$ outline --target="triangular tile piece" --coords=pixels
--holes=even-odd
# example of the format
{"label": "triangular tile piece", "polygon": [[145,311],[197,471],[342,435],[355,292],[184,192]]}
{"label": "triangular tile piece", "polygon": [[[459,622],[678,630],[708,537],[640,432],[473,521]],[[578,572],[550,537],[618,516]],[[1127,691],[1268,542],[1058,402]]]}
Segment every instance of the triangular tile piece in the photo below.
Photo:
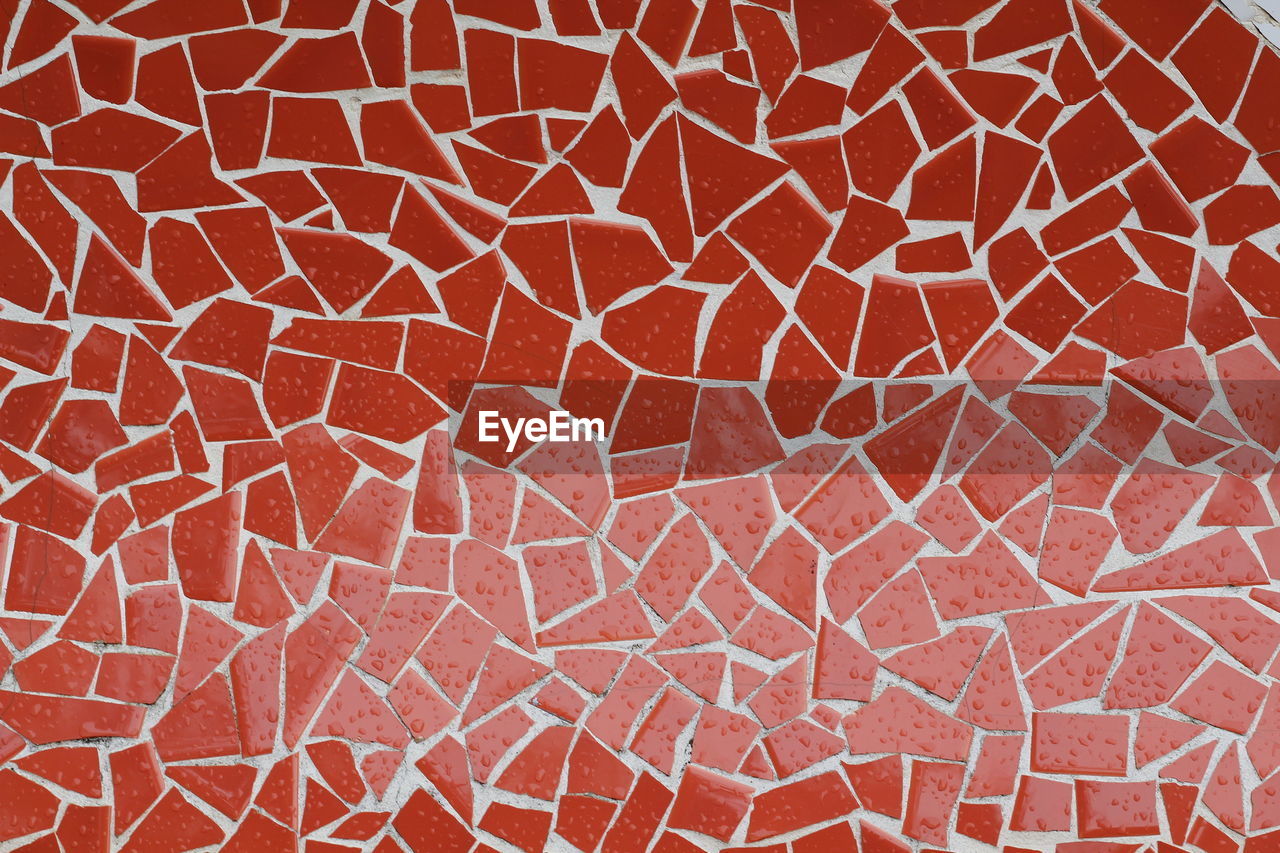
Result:
{"label": "triangular tile piece", "polygon": [[1135,767],[1140,768],[1172,752],[1207,730],[1206,726],[1175,719],[1154,712],[1142,711],[1139,717],[1134,749]]}
{"label": "triangular tile piece", "polygon": [[379,317],[409,314],[423,314],[436,313],[439,309],[426,290],[419,278],[410,267],[405,267],[390,276],[371,296],[361,312],[361,317]]}
{"label": "triangular tile piece", "polygon": [[1025,731],[1027,727],[1026,712],[1018,691],[1008,643],[1003,636],[999,636],[979,664],[957,708],[957,717],[985,729],[1008,731]]}
{"label": "triangular tile piece", "polygon": [[79,600],[69,614],[58,633],[60,638],[77,641],[119,644],[124,642],[120,598],[113,560],[108,557],[87,585]]}

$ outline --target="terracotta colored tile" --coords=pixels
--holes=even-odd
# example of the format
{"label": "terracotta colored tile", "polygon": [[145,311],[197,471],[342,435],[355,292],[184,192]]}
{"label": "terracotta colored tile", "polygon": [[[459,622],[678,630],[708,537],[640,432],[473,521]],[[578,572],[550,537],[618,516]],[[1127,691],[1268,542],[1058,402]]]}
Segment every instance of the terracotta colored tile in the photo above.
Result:
{"label": "terracotta colored tile", "polygon": [[284,41],[281,35],[261,30],[239,30],[230,32],[196,36],[189,43],[195,77],[201,88],[210,91],[236,89],[241,87],[263,67]]}
{"label": "terracotta colored tile", "polygon": [[1164,59],[1191,27],[1208,4],[1196,0],[1179,7],[1176,11],[1161,18],[1156,22],[1149,22],[1144,17],[1156,8],[1145,2],[1123,2],[1119,0],[1109,0],[1102,6],[1102,11],[1107,14],[1136,42],[1156,59]]}
{"label": "terracotta colored tile", "polygon": [[1091,775],[1125,775],[1129,748],[1129,722],[1125,716],[1036,713],[1032,721],[1031,767],[1034,772]]}
{"label": "terracotta colored tile", "polygon": [[1003,639],[998,637],[975,669],[973,677],[960,701],[957,717],[982,728],[1015,731],[1025,730],[1025,711],[1013,679],[1013,666],[1008,645]]}
{"label": "terracotta colored tile", "polygon": [[1007,516],[999,527],[1000,534],[1006,537],[1027,554],[1034,556],[1039,553],[1044,526],[1046,521],[1045,512],[1048,505],[1048,495],[1041,495],[1026,501]]}
{"label": "terracotta colored tile", "polygon": [[1049,137],[1048,146],[1059,182],[1066,193],[1068,200],[1074,199],[1136,162],[1141,156],[1141,150],[1119,116],[1102,99],[1094,98]]}
{"label": "terracotta colored tile", "polygon": [[686,120],[681,120],[678,127],[686,159],[686,172],[691,188],[689,197],[695,233],[705,235],[714,229],[734,210],[785,171],[785,165],[752,152],[705,130]]}
{"label": "terracotta colored tile", "polygon": [[402,750],[410,740],[406,728],[387,703],[383,701],[358,677],[348,671],[343,677],[335,691],[316,719],[313,731],[317,736],[324,735],[347,738],[362,743],[374,743]]}
{"label": "terracotta colored tile", "polygon": [[1012,425],[1004,428],[981,450],[960,481],[961,490],[984,518],[994,519],[1008,511],[1048,476],[1047,459],[1038,445],[1021,426]]}
{"label": "terracotta colored tile", "polygon": [[1046,94],[1042,94],[1025,109],[1014,125],[1018,132],[1035,142],[1040,143],[1055,123],[1063,108],[1063,104],[1055,98]]}
{"label": "terracotta colored tile", "polygon": [[[733,20],[728,3],[713,2],[710,9],[703,15],[690,50],[691,57],[722,51],[731,52],[744,52],[727,50],[736,44],[736,35],[732,32]],[[612,3],[605,0],[608,6],[618,5],[622,6],[631,5],[625,0],[618,0]],[[790,7],[776,3],[766,4],[783,11],[789,11]]]}
{"label": "terracotta colored tile", "polygon": [[890,756],[884,758],[853,764],[842,763],[842,768],[862,806],[873,811],[895,818],[902,817],[903,799],[903,761],[901,756]]}
{"label": "terracotta colored tile", "polygon": [[1110,617],[1069,644],[1028,677],[1025,684],[1035,706],[1042,709],[1054,708],[1068,703],[1098,696],[1111,669],[1128,614],[1122,611]]}
{"label": "terracotta colored tile", "polygon": [[1236,842],[1225,832],[1202,817],[1197,817],[1187,837],[1188,842],[1202,849],[1216,852],[1238,848]]}
{"label": "terracotta colored tile", "polygon": [[1212,398],[1203,364],[1191,350],[1183,348],[1170,350],[1150,357],[1137,359],[1114,369],[1114,373],[1151,398],[1189,420],[1196,420],[1203,412]]}
{"label": "terracotta colored tile", "polygon": [[1259,150],[1270,150],[1275,140],[1275,136],[1266,119],[1265,102],[1263,98],[1264,87],[1275,81],[1280,73],[1280,67],[1268,52],[1261,51],[1238,111],[1235,123],[1245,137]]}
{"label": "terracotta colored tile", "polygon": [[1025,736],[1019,735],[999,735],[989,734],[984,736],[974,764],[974,771],[966,789],[965,797],[978,797],[1009,794],[1013,792],[1018,760]]}
{"label": "terracotta colored tile", "polygon": [[676,91],[662,73],[648,58],[642,49],[628,33],[619,39],[610,63],[612,76],[618,92],[619,105],[627,131],[633,139],[640,139],[651,126],[665,106],[676,98]]}
{"label": "terracotta colored tile", "polygon": [[[908,281],[886,276],[875,276],[872,281],[867,303],[868,316],[875,319],[867,323],[854,363],[854,374],[865,376],[886,376],[908,355],[934,339],[934,333],[928,323],[919,291]],[[886,321],[888,316],[894,316],[897,320],[892,323]]]}
{"label": "terracotta colored tile", "polygon": [[755,841],[771,837],[794,829],[848,814],[856,806],[856,801],[838,772],[831,772],[779,787],[755,798],[747,831],[748,841]]}
{"label": "terracotta colored tile", "polygon": [[565,152],[565,157],[584,178],[598,186],[621,187],[623,183],[629,154],[631,149],[630,141],[616,111],[609,107],[600,112]]}
{"label": "terracotta colored tile", "polygon": [[1059,48],[1054,59],[1051,76],[1060,100],[1067,105],[1076,104],[1092,96],[1103,88],[1079,43],[1074,38],[1068,37]]}
{"label": "terracotta colored tile", "polygon": [[1118,100],[1128,116],[1142,128],[1158,133],[1162,131],[1191,105],[1192,98],[1138,50],[1129,50],[1103,79],[1107,88]]}
{"label": "terracotta colored tile", "polygon": [[979,60],[997,56],[1035,45],[1068,31],[1071,27],[1068,13],[1065,4],[1035,0],[1021,0],[1004,9],[975,32],[974,59]]}
{"label": "terracotta colored tile", "polygon": [[[1113,675],[1104,700],[1104,707],[1150,707],[1168,700],[1186,680],[1192,671],[1209,652],[1209,645],[1195,638],[1149,605],[1140,605],[1120,664]],[[1176,656],[1165,656],[1165,664],[1158,670],[1150,670],[1147,663],[1170,647],[1178,649]]]}
{"label": "terracotta colored tile", "polygon": [[604,849],[623,851],[641,851],[647,848],[657,830],[673,799],[673,794],[652,776],[644,772],[639,778],[624,802],[616,819],[604,840]]}
{"label": "terracotta colored tile", "polygon": [[[134,846],[290,847],[393,850],[592,849],[688,853],[710,843],[803,851],[1013,844],[1094,853],[1141,846],[1264,849],[1279,822],[1269,690],[1276,649],[1273,427],[1278,263],[1263,239],[1275,218],[1272,98],[1280,66],[1230,14],[1199,0],[1160,10],[1146,0],[895,3],[562,0],[507,3],[305,3],[159,0],[122,14],[121,0],[82,0],[73,13],[40,0],[10,17],[10,81],[0,89],[0,180],[14,176],[0,230],[9,315],[0,324],[0,470],[9,558],[4,634],[16,689],[4,695],[0,755],[17,761],[3,837],[28,849],[107,849],[115,832]],[[605,420],[609,448],[524,441],[507,453],[477,440],[479,410],[539,416],[556,407]],[[900,281],[875,274],[890,258],[913,275],[973,269],[973,279]],[[1211,727],[1243,736],[1252,771],[1242,773],[1238,748],[1200,737]],[[97,782],[99,737],[129,738],[108,757],[110,791]],[[258,771],[231,756],[277,755],[251,809]],[[409,740],[433,744],[395,786]],[[979,397],[944,385],[962,365]],[[103,804],[57,810],[56,791]],[[76,14],[115,32],[78,31]],[[1016,778],[1025,739],[1032,775]],[[1196,272],[1197,246],[1218,253]]]}
{"label": "terracotta colored tile", "polygon": [[[805,720],[793,720],[764,738],[764,745],[772,763],[778,769],[780,777],[785,777],[813,765],[826,758],[839,754],[846,744],[842,738]],[[837,713],[834,721],[838,721]]]}
{"label": "terracotta colored tile", "polygon": [[911,779],[903,825],[904,834],[928,843],[947,844],[950,836],[948,830],[960,791],[964,775],[963,768],[956,764],[921,762],[913,762]]}
{"label": "terracotta colored tile", "polygon": [[1268,228],[1278,220],[1280,201],[1269,187],[1245,185],[1238,185],[1232,187],[1207,205],[1204,212],[1207,235],[1211,243],[1217,245],[1234,245],[1257,232]]}
{"label": "terracotta colored tile", "polygon": [[857,113],[863,113],[874,104],[893,86],[901,80],[924,60],[924,54],[892,23],[881,29],[863,68],[854,82],[847,103]]}
{"label": "terracotta colored tile", "polygon": [[781,660],[812,645],[812,635],[794,621],[767,608],[758,607],[730,638],[733,644],[757,653],[772,660]]}
{"label": "terracotta colored tile", "polygon": [[1087,5],[1073,0],[1073,10],[1080,28],[1083,42],[1096,67],[1104,68],[1111,63],[1124,47],[1124,39],[1095,12]]}
{"label": "terracotta colored tile", "polygon": [[1159,137],[1151,145],[1151,151],[1184,196],[1193,202],[1234,183],[1247,159],[1247,151],[1200,118],[1192,117]]}
{"label": "terracotta colored tile", "polygon": [[391,823],[414,851],[426,851],[433,846],[447,844],[456,849],[463,847],[470,848],[474,840],[473,834],[423,790],[415,792]]}
{"label": "terracotta colored tile", "polygon": [[1019,778],[1018,792],[1010,819],[1009,828],[1020,831],[1039,832],[1067,831],[1071,829],[1072,807],[1072,788],[1070,782],[1024,775]]}
{"label": "terracotta colored tile", "polygon": [[1077,807],[1077,830],[1082,838],[1153,835],[1158,832],[1154,782],[1111,782],[1075,780]]}
{"label": "terracotta colored tile", "polygon": [[1103,516],[1081,510],[1056,509],[1049,521],[1041,551],[1040,578],[1080,596],[1085,595],[1117,536],[1116,528]]}
{"label": "terracotta colored tile", "polygon": [[745,247],[767,270],[784,283],[795,287],[832,230],[828,222],[788,184],[783,184],[778,190],[763,199],[732,222],[726,233]]}
{"label": "terracotta colored tile", "polygon": [[921,153],[921,147],[908,123],[902,106],[895,100],[868,115],[841,135],[852,184],[859,191],[885,202],[902,182]]}
{"label": "terracotta colored tile", "polygon": [[1004,811],[1000,804],[992,803],[984,804],[961,802],[957,811],[956,829],[962,835],[993,845],[998,839],[1001,828],[1004,823]]}
{"label": "terracotta colored tile", "polygon": [[977,536],[981,528],[959,491],[952,486],[942,486],[922,504],[916,516],[917,522],[953,552],[960,551]]}
{"label": "terracotta colored tile", "polygon": [[1220,662],[1215,661],[1170,705],[1175,709],[1215,726],[1242,734],[1247,731],[1265,696],[1265,690],[1261,684]]}
{"label": "terracotta colored tile", "polygon": [[974,119],[954,92],[936,75],[928,68],[918,72],[903,84],[902,89],[911,108],[917,119],[921,133],[928,148],[934,149],[954,139],[974,124]]}
{"label": "terracotta colored tile", "polygon": [[937,623],[934,619],[923,584],[918,573],[910,573],[888,585],[871,598],[858,614],[858,618],[873,649],[921,642],[937,637]]}
{"label": "terracotta colored tile", "polygon": [[750,788],[697,768],[691,768],[684,776],[667,822],[674,828],[684,828],[723,840],[728,840],[745,815],[751,800]]}
{"label": "terracotta colored tile", "polygon": [[950,234],[924,240],[899,244],[896,254],[896,269],[901,272],[909,273],[932,272],[957,272],[971,268],[972,262],[962,237],[957,231]]}
{"label": "terracotta colored tile", "polygon": [[921,34],[921,41],[927,51],[946,69],[962,68],[967,64],[969,57],[967,33],[962,30],[944,30]]}
{"label": "terracotta colored tile", "polygon": [[[1265,583],[1263,570],[1243,548],[1243,542],[1235,531],[1224,531],[1207,539],[1194,542],[1128,570],[1122,570],[1100,578],[1095,586],[1096,590],[1127,588],[1139,589],[1172,588],[1195,588],[1215,586],[1223,582],[1244,585]],[[1229,557],[1239,565],[1229,569],[1225,563]],[[1206,563],[1196,563],[1192,555],[1204,559]],[[1188,559],[1194,560],[1192,566],[1184,563]],[[1214,549],[1223,556],[1216,556]]]}
{"label": "terracotta colored tile", "polygon": [[765,126],[770,138],[782,137],[823,127],[838,124],[843,111],[846,94],[842,88],[810,76],[800,76],[789,85],[765,121]]}
{"label": "terracotta colored tile", "polygon": [[933,219],[965,221],[973,219],[976,177],[976,151],[974,137],[970,135],[951,145],[917,168],[912,178],[910,203],[906,215],[912,219]]}
{"label": "terracotta colored tile", "polygon": [[518,44],[519,83],[521,104],[524,109],[557,108],[571,111],[584,112],[590,108],[606,66],[607,57],[602,54],[538,39],[521,39]]}
{"label": "terracotta colored tile", "polygon": [[900,688],[890,687],[878,697],[846,718],[844,725],[851,753],[899,752],[932,757],[944,760],[964,760],[969,753],[973,736],[973,727],[939,712]]}

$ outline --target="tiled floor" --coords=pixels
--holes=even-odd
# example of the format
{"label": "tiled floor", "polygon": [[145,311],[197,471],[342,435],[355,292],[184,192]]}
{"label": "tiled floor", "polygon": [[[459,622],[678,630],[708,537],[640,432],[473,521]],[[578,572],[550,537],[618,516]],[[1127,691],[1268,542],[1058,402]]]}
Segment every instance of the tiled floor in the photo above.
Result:
{"label": "tiled floor", "polygon": [[[870,853],[923,850],[1088,853],[1280,851],[1280,433],[1280,58],[1266,41],[1280,25],[1244,0],[757,0],[5,0],[0,6],[0,540],[0,849],[31,851],[516,851]],[[480,412],[540,418],[557,409],[605,423],[605,442],[482,441]]]}

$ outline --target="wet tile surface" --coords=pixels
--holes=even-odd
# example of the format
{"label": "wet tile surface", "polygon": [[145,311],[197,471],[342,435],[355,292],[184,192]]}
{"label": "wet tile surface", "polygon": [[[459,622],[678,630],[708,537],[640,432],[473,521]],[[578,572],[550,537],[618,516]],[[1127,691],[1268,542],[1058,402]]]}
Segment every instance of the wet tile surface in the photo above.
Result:
{"label": "wet tile surface", "polygon": [[[17,0],[0,11],[0,848],[33,851],[654,851],[1268,851],[1280,844],[1280,246],[1280,5],[1203,0],[760,0]],[[603,423],[605,439],[560,442],[530,431],[485,441],[486,412],[533,419],[560,410]]]}

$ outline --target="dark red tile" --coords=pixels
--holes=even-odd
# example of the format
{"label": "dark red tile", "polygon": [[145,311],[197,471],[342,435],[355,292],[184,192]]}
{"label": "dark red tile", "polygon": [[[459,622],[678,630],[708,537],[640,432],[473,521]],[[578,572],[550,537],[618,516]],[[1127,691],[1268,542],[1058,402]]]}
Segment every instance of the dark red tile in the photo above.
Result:
{"label": "dark red tile", "polygon": [[1191,105],[1192,98],[1138,50],[1129,50],[1103,78],[1107,88],[1117,99],[1128,117],[1142,128],[1158,133],[1162,131]]}
{"label": "dark red tile", "polygon": [[1139,160],[1142,155],[1141,150],[1121,119],[1104,99],[1094,98],[1051,134],[1048,140],[1048,147],[1058,179],[1069,200],[1077,198]]}

